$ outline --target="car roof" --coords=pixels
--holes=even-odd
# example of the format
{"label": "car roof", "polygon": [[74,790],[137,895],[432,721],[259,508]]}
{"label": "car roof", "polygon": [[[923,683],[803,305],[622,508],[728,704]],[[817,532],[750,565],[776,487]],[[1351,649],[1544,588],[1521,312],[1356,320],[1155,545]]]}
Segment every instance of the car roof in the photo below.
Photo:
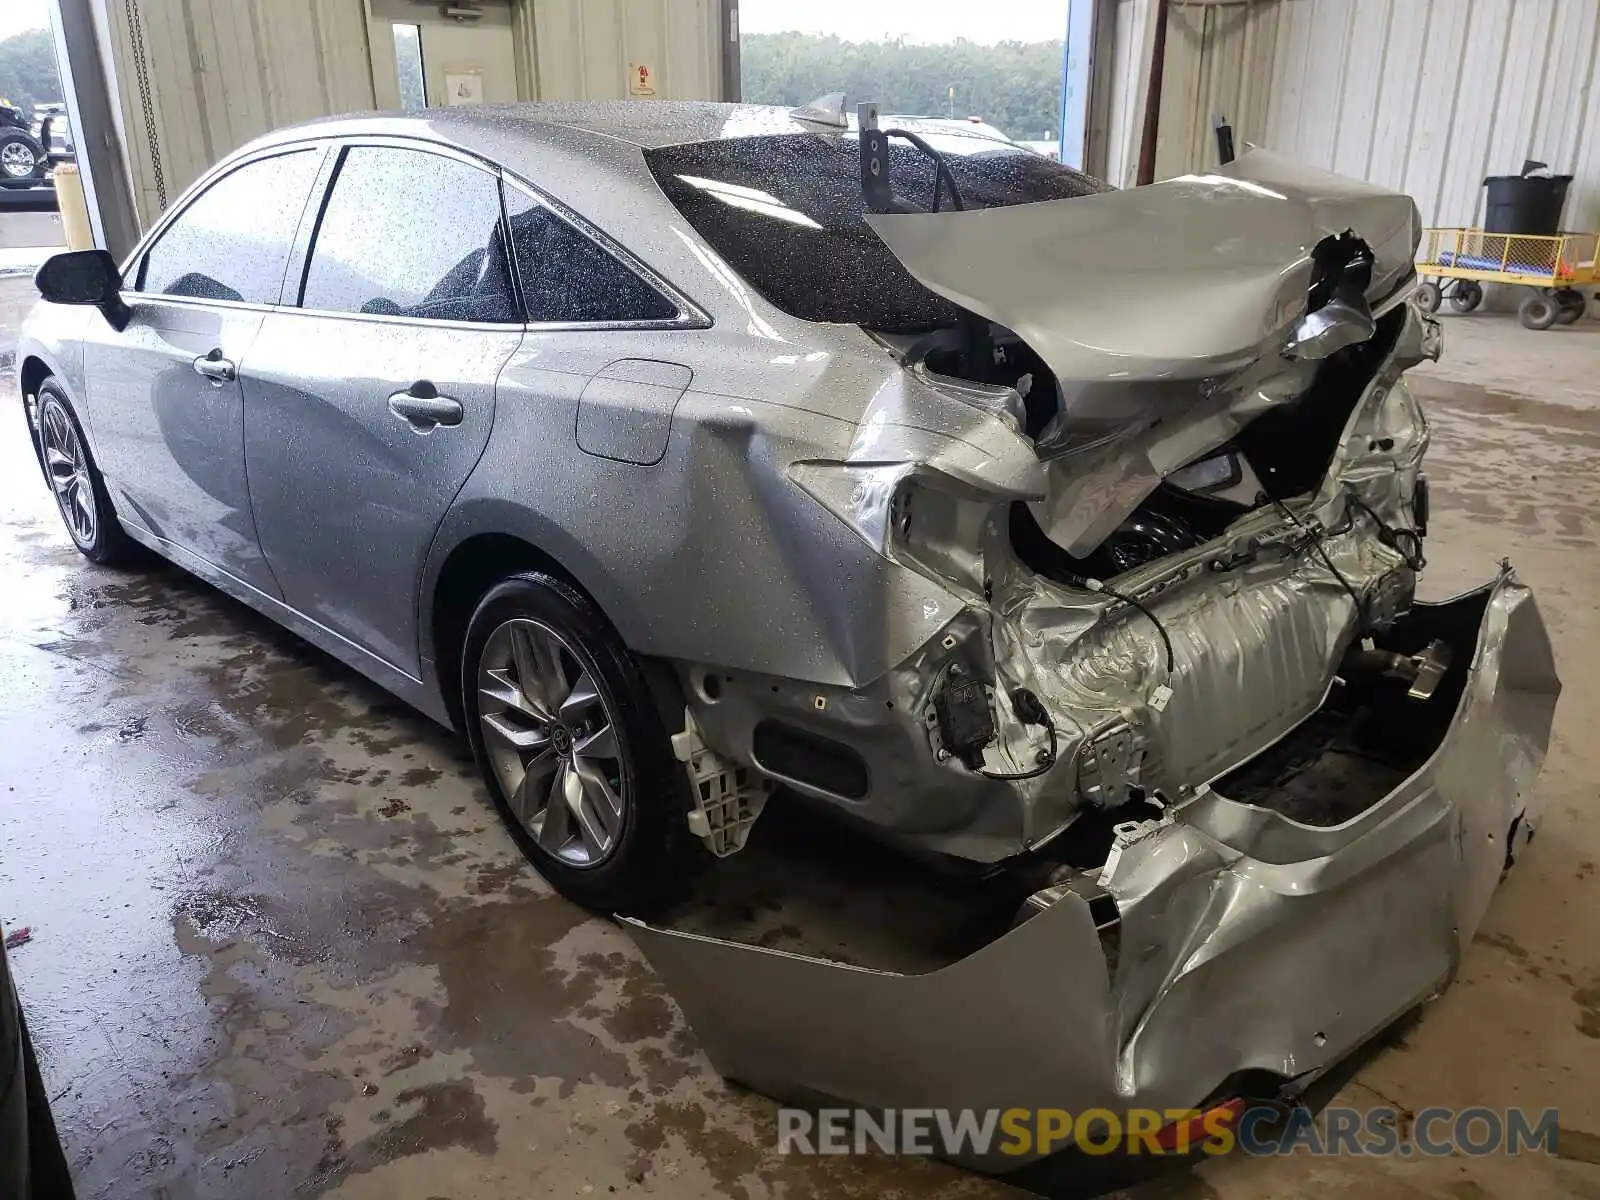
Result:
{"label": "car roof", "polygon": [[[412,112],[370,113],[320,119],[273,133],[262,141],[284,140],[314,132],[324,136],[383,132],[416,135],[473,146],[484,140],[502,142],[509,136],[540,142],[573,143],[572,135],[645,150],[681,144],[755,136],[835,132],[824,126],[796,119],[790,107],[703,101],[604,100],[533,102],[426,109]],[[895,115],[882,118],[883,123],[919,132],[964,133],[981,140],[1003,140],[987,129],[941,119]],[[848,119],[852,133],[856,124],[852,113]]]}

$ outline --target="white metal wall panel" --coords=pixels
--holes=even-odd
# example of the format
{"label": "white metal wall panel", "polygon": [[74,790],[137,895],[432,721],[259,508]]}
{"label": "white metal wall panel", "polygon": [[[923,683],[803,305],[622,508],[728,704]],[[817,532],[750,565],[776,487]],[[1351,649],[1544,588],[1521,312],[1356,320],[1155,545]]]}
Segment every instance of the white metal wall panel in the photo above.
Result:
{"label": "white metal wall panel", "polygon": [[1377,52],[1354,53],[1349,55],[1349,69],[1338,74],[1341,84],[1339,119],[1331,128],[1333,169],[1343,174],[1364,178],[1369,166],[1370,130],[1378,117],[1391,10],[1387,0],[1355,0],[1350,8],[1346,47],[1377,47]]}
{"label": "white metal wall panel", "polygon": [[1413,194],[1426,222],[1437,225],[1471,224],[1482,220],[1483,177],[1516,172],[1525,158],[1540,159],[1575,177],[1564,218],[1569,229],[1600,229],[1600,97],[1596,91],[1597,57],[1600,53],[1600,5],[1594,0],[1262,0],[1280,14],[1265,142],[1283,153],[1344,173],[1362,177]]}
{"label": "white metal wall panel", "polygon": [[620,99],[629,96],[628,71],[630,63],[648,64],[655,78],[655,97],[674,99],[718,99],[721,91],[717,0],[533,0],[533,37],[537,62],[538,95],[540,99]]}
{"label": "white metal wall panel", "polygon": [[[437,15],[437,5],[419,5],[415,0],[97,0],[112,58],[129,168],[141,224],[147,225],[205,169],[237,147],[268,130],[323,115],[375,108],[374,62],[388,63],[392,50],[381,45],[376,61],[369,40],[369,11],[387,19]],[[618,98],[627,96],[629,63],[649,66],[660,98],[717,98],[722,90],[718,0],[517,0],[503,20],[497,11],[478,33],[506,25],[507,62],[515,62],[518,90],[526,99]]]}
{"label": "white metal wall panel", "polygon": [[1180,0],[1170,8],[1155,166],[1156,178],[1167,178],[1217,163],[1212,114],[1222,113],[1233,126],[1236,142],[1260,141],[1264,132],[1268,91],[1262,85],[1272,60],[1277,22],[1277,6],[1250,3],[1184,4]]}
{"label": "white metal wall panel", "polygon": [[371,108],[375,104],[363,0],[105,0],[105,10],[140,223],[148,225],[184,188],[219,158],[270,129],[327,114]]}
{"label": "white metal wall panel", "polygon": [[[1312,164],[1412,193],[1430,225],[1470,224],[1481,220],[1484,176],[1518,171],[1524,158],[1540,159],[1575,177],[1564,219],[1570,229],[1600,229],[1600,8],[1596,0],[1210,0],[1206,4],[1173,0],[1170,12],[1156,165],[1159,178],[1204,168],[1216,162],[1209,116],[1219,110],[1233,121],[1237,141],[1257,142]],[[1095,83],[1106,98],[1105,177],[1121,186],[1132,184],[1138,157],[1142,103],[1139,55],[1153,11],[1153,0],[1102,0],[1101,19],[1112,25],[1109,76]]]}
{"label": "white metal wall panel", "polygon": [[[1156,177],[1163,178],[1199,169],[1217,162],[1210,115],[1219,111],[1231,121],[1237,142],[1262,140],[1266,130],[1278,25],[1278,0],[1202,4],[1173,0],[1169,14],[1156,159]],[[1092,86],[1106,98],[1103,161],[1104,178],[1119,186],[1131,186],[1135,180],[1142,133],[1144,86],[1139,63],[1154,15],[1154,0],[1103,0],[1097,19],[1111,26],[1109,64],[1095,71],[1108,73]],[[1098,165],[1103,159],[1097,149],[1092,161]]]}

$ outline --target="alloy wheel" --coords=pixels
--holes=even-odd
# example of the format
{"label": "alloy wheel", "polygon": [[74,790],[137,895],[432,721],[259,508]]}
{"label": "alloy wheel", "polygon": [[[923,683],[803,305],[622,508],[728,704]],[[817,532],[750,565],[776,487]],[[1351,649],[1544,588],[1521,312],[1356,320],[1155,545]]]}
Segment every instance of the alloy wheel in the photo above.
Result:
{"label": "alloy wheel", "polygon": [[31,148],[22,142],[14,141],[0,148],[0,169],[9,177],[15,179],[27,178],[34,173],[37,161]]}
{"label": "alloy wheel", "polygon": [[40,433],[49,479],[64,521],[78,546],[89,547],[94,543],[97,530],[96,506],[87,455],[72,421],[59,401],[47,396],[40,408]]}
{"label": "alloy wheel", "polygon": [[500,789],[517,819],[543,851],[572,867],[589,868],[606,861],[617,847],[627,812],[627,787],[612,715],[591,674],[567,642],[553,630],[533,619],[517,618],[502,623],[486,641],[478,666],[478,719],[487,754]]}

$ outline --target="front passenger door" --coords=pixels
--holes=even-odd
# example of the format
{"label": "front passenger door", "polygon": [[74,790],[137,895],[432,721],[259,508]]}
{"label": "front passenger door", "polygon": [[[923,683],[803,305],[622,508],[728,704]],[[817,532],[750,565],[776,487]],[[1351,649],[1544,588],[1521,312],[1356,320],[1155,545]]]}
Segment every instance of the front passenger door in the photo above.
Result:
{"label": "front passenger door", "polygon": [[131,311],[127,327],[118,331],[102,320],[87,323],[84,344],[84,373],[94,451],[120,517],[269,597],[279,593],[259,549],[245,478],[243,397],[237,371],[272,306],[279,303],[291,246],[325,154],[323,146],[286,150],[250,160],[210,182],[172,218],[132,268],[124,297]]}
{"label": "front passenger door", "polygon": [[443,515],[482,454],[494,421],[496,378],[523,338],[522,318],[511,283],[499,174],[486,166],[446,151],[382,142],[345,147],[313,235],[298,307],[268,314],[245,363],[245,455],[260,541],[289,605],[414,679],[420,671],[414,601],[423,561]]}

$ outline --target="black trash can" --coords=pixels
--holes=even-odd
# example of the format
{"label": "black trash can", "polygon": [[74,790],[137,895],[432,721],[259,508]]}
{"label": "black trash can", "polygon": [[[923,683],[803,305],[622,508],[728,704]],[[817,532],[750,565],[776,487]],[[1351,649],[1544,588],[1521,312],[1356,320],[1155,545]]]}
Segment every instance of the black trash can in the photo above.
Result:
{"label": "black trash can", "polygon": [[1556,235],[1560,230],[1561,214],[1571,175],[1549,176],[1491,176],[1483,181],[1487,189],[1485,231],[1495,233],[1543,235]]}

